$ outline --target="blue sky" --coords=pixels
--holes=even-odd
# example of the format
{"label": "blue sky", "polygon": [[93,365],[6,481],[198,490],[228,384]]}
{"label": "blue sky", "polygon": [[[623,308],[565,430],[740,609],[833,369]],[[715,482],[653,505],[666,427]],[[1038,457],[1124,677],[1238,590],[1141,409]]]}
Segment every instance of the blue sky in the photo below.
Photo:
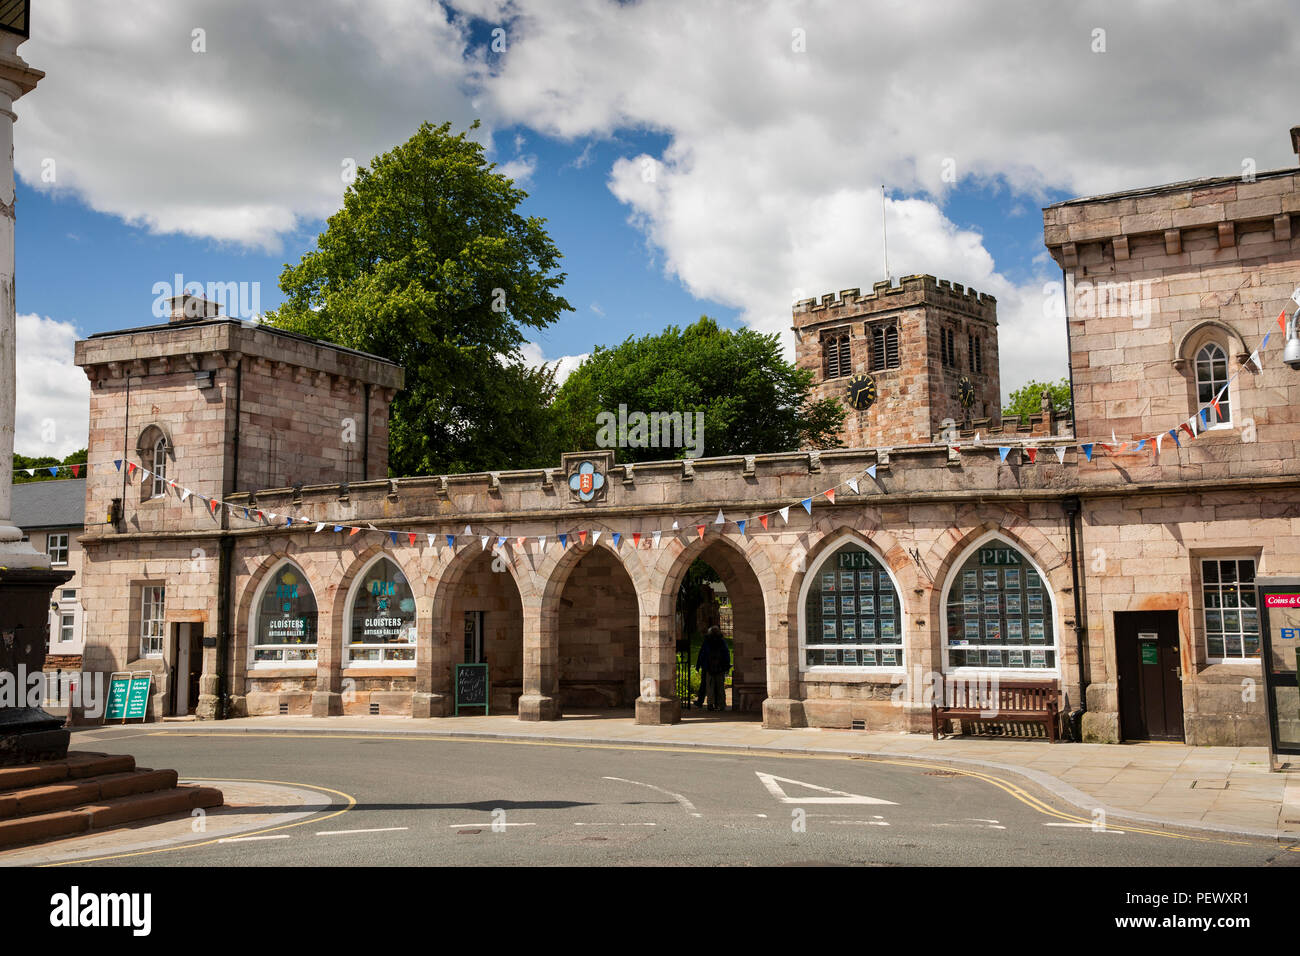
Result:
{"label": "blue sky", "polygon": [[543,217],[563,255],[572,313],[526,346],[525,358],[571,367],[593,347],[709,316],[779,335],[791,356],[790,307],[795,300],[881,280],[880,186],[888,188],[889,256],[893,276],[930,273],[997,296],[1002,392],[1067,373],[1065,330],[1057,312],[1060,272],[1042,248],[1040,207],[1058,200],[1199,177],[1295,165],[1286,130],[1297,122],[1293,81],[1300,31],[1284,5],[1255,0],[1220,6],[1090,0],[1068,5],[1015,0],[993,5],[955,0],[850,5],[819,0],[609,2],[605,0],[276,0],[173,0],[135,5],[129,30],[108,4],[43,0],[21,54],[47,76],[16,104],[18,373],[17,448],[27,454],[63,454],[85,443],[88,385],[71,358],[77,336],[151,322],[155,282],[258,282],[263,312],[278,303],[283,264],[297,261],[342,201],[341,169],[404,143],[424,120],[466,130],[476,118],[489,155],[530,193],[526,211]]}

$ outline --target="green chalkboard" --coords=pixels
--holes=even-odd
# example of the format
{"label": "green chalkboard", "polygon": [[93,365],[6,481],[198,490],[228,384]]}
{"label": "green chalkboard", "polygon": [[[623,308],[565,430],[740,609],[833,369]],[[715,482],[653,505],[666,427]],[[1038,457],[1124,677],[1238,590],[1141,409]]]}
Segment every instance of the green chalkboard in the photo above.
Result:
{"label": "green chalkboard", "polygon": [[461,707],[483,707],[485,715],[489,714],[488,706],[489,682],[488,667],[486,663],[456,664],[455,686],[456,698],[455,711],[457,715]]}
{"label": "green chalkboard", "polygon": [[151,673],[133,676],[128,693],[125,720],[138,719],[143,721],[146,716],[151,678]]}

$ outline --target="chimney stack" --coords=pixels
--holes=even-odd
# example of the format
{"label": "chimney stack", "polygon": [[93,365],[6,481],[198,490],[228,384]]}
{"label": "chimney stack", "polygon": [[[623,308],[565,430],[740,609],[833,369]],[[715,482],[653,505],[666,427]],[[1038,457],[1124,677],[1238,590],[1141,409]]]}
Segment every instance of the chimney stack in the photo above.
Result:
{"label": "chimney stack", "polygon": [[201,296],[185,293],[171,298],[170,322],[180,322],[198,319],[218,317],[220,313],[220,307],[218,303],[206,299]]}

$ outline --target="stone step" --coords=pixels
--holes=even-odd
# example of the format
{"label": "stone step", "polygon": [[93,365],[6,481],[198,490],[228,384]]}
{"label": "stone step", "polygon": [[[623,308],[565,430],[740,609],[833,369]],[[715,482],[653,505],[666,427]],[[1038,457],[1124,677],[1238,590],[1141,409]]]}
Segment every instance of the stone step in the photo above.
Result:
{"label": "stone step", "polygon": [[190,812],[195,809],[221,806],[224,798],[219,790],[206,787],[179,786],[166,790],[130,794],[66,809],[7,819],[0,819],[0,847],[39,842],[152,818]]}
{"label": "stone step", "polygon": [[100,800],[141,793],[171,789],[177,785],[176,771],[138,769],[126,772],[115,773],[45,785],[0,794],[0,820],[39,814],[62,808],[75,807]]}
{"label": "stone step", "polygon": [[0,768],[0,794],[29,787],[45,785],[71,779],[80,779],[114,773],[128,772],[135,769],[134,758],[129,755],[112,755],[92,753],[70,753],[66,759]]}

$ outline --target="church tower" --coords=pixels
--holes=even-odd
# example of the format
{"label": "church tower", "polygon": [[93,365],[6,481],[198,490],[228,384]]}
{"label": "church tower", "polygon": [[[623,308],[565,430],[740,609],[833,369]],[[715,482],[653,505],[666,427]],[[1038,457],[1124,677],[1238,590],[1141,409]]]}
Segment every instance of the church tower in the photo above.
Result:
{"label": "church tower", "polygon": [[797,339],[797,364],[815,373],[812,398],[837,397],[848,410],[841,437],[846,447],[886,447],[934,441],[949,422],[957,426],[984,427],[1000,424],[1001,407],[995,298],[926,274],[904,277],[899,285],[877,282],[868,296],[851,289],[794,304],[793,326]]}

